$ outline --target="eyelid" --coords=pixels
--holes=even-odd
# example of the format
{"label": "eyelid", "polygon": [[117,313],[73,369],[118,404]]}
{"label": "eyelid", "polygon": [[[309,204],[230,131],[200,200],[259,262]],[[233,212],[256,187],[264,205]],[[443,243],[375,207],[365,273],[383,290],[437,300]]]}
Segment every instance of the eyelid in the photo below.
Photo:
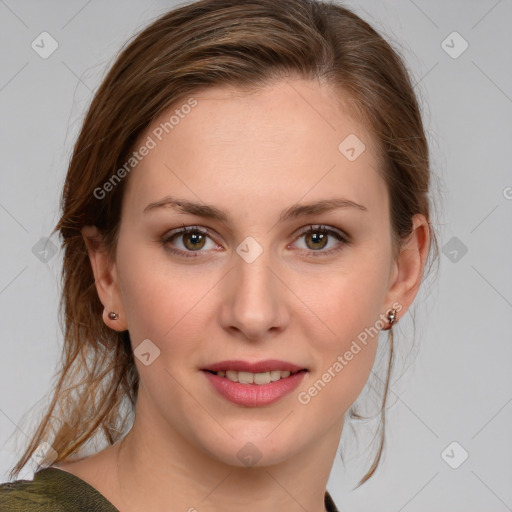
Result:
{"label": "eyelid", "polygon": [[349,241],[349,237],[346,233],[339,229],[332,226],[327,225],[323,224],[311,224],[306,227],[301,229],[298,234],[295,240],[301,237],[310,232],[321,232],[319,231],[330,233],[334,232],[348,242]]}

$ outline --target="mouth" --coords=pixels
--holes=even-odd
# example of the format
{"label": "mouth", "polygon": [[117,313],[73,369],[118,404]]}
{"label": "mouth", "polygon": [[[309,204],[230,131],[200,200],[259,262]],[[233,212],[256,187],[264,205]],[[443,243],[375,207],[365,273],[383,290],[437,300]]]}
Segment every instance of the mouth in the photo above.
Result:
{"label": "mouth", "polygon": [[293,371],[287,370],[275,370],[255,373],[244,371],[231,370],[221,371],[223,370],[216,371],[205,369],[204,371],[229,380],[234,383],[264,385],[287,378],[298,373],[307,372],[307,369],[302,369]]}
{"label": "mouth", "polygon": [[283,361],[270,360],[253,363],[239,361],[226,361],[210,365],[206,368],[201,369],[212,387],[219,395],[238,406],[251,407],[259,407],[271,405],[293,392],[302,382],[309,370],[301,366]]}
{"label": "mouth", "polygon": [[227,360],[211,364],[204,368],[202,370],[222,378],[225,378],[235,383],[263,385],[285,379],[300,372],[307,372],[308,369],[299,365],[290,362],[279,360],[267,360],[256,362],[252,362],[240,360]]}

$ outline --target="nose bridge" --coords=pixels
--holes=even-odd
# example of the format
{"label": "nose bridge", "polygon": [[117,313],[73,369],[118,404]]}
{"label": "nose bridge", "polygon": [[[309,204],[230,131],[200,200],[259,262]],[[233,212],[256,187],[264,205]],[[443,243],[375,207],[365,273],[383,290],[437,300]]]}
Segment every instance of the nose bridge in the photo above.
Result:
{"label": "nose bridge", "polygon": [[253,259],[255,249],[254,245],[245,246],[243,242],[237,249],[234,261],[234,270],[231,274],[230,290],[229,295],[225,300],[224,307],[223,323],[225,328],[236,328],[250,338],[264,337],[268,329],[284,327],[282,323],[287,317],[284,313],[285,308],[282,285],[275,275],[276,271],[273,264],[271,255],[269,251],[262,251]]}

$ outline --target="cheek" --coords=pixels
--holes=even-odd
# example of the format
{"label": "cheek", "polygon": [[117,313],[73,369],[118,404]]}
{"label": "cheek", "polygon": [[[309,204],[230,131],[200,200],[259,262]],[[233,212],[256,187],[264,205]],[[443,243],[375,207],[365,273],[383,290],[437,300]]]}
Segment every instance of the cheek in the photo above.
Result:
{"label": "cheek", "polygon": [[[383,259],[367,251],[364,255],[360,254],[355,262],[348,267],[340,268],[340,272],[330,273],[316,278],[314,291],[309,287],[310,293],[305,302],[313,305],[311,309],[316,312],[321,321],[314,321],[319,327],[309,332],[310,339],[315,340],[315,352],[319,357],[315,373],[311,377],[302,402],[316,402],[317,406],[329,408],[329,404],[338,404],[335,414],[344,413],[357,397],[365,385],[374,363],[379,340],[379,334],[384,324],[381,316],[385,313],[384,303],[387,291],[389,269]],[[300,292],[306,294],[306,287]]]}
{"label": "cheek", "polygon": [[305,405],[311,403],[317,410],[330,411],[325,415],[334,421],[346,412],[364,388],[374,363],[379,341],[379,333],[382,326],[379,322],[380,317],[379,304],[371,293],[371,287],[365,288],[367,294],[361,293],[350,296],[350,282],[345,282],[346,286],[337,298],[331,296],[332,301],[326,301],[322,318],[329,328],[323,336],[311,337],[314,341],[314,351],[317,357],[313,372],[309,377],[302,394],[298,396],[299,403]]}
{"label": "cheek", "polygon": [[374,325],[384,311],[384,304],[388,290],[389,262],[383,261],[381,252],[367,248],[358,250],[347,251],[346,257],[342,257],[339,265],[320,272],[317,271],[308,275],[303,274],[295,278],[294,291],[310,309],[310,316],[317,318],[318,329],[317,333],[327,341],[342,343],[356,336],[364,329]]}
{"label": "cheek", "polygon": [[160,261],[155,258],[154,252],[141,241],[131,239],[129,235],[124,235],[122,231],[119,239],[117,257],[121,295],[131,337],[134,345],[146,338],[152,339],[158,337],[158,320],[163,324],[169,323],[168,328],[179,303],[177,289],[170,277],[162,274],[165,270]]}
{"label": "cheek", "polygon": [[[140,243],[129,244],[132,249],[128,250],[128,243],[123,244],[120,239],[118,261],[122,298],[129,329],[134,347],[144,339],[149,338],[162,350],[173,351],[180,349],[172,340],[181,339],[198,339],[205,322],[205,310],[204,305],[209,303],[208,291],[214,289],[219,279],[213,272],[200,272],[192,266],[186,268],[171,264],[164,249],[146,246]],[[183,349],[188,343],[183,343]]]}

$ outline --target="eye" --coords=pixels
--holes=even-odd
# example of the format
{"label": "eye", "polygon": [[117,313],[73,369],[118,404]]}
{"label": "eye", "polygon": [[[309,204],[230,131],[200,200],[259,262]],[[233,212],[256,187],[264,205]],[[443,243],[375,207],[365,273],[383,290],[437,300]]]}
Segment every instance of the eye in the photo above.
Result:
{"label": "eye", "polygon": [[[164,236],[162,243],[169,252],[186,257],[197,257],[201,254],[189,254],[196,252],[200,253],[201,251],[211,249],[217,247],[217,244],[212,241],[213,247],[207,247],[207,239],[211,239],[208,230],[204,230],[194,226],[187,227],[183,226],[181,230],[176,230]],[[181,248],[175,250],[172,243],[176,240],[180,241]]]}
{"label": "eye", "polygon": [[[306,246],[304,250],[309,252],[305,255],[315,257],[329,255],[340,250],[349,243],[348,237],[337,230],[327,228],[324,226],[309,226],[307,230],[303,231],[297,240],[303,238]],[[326,250],[322,250],[329,245],[329,237],[334,238],[340,242],[333,248]]]}
{"label": "eye", "polygon": [[[195,226],[183,226],[181,229],[172,231],[164,236],[161,241],[167,251],[177,255],[187,257],[200,257],[202,253],[219,247],[212,239],[209,230],[199,228]],[[307,257],[327,256],[340,250],[346,245],[350,244],[348,236],[337,230],[328,228],[324,226],[310,226],[302,232],[296,240],[304,239],[306,247],[300,249],[306,252]],[[329,238],[335,238],[339,243],[333,248],[324,250],[329,244]],[[208,239],[212,242],[209,248],[207,243]],[[176,245],[182,245],[176,249]],[[179,244],[175,243],[179,240]]]}

